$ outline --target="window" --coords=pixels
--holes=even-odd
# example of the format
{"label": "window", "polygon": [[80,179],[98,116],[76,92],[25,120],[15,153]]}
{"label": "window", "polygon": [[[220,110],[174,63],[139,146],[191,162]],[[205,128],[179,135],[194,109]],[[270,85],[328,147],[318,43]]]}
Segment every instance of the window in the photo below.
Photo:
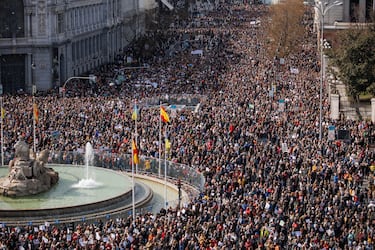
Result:
{"label": "window", "polygon": [[22,0],[2,0],[0,6],[0,38],[25,37],[24,30],[24,6]]}
{"label": "window", "polygon": [[59,34],[65,32],[64,23],[64,13],[58,13],[57,16],[57,33]]}
{"label": "window", "polygon": [[76,59],[76,43],[72,43],[72,57],[73,63]]}
{"label": "window", "polygon": [[75,15],[75,19],[74,17],[75,23],[75,28],[79,27],[78,26],[78,9],[75,9],[74,11]]}
{"label": "window", "polygon": [[92,50],[92,42],[93,40],[91,36],[89,39],[89,55],[91,58]]}

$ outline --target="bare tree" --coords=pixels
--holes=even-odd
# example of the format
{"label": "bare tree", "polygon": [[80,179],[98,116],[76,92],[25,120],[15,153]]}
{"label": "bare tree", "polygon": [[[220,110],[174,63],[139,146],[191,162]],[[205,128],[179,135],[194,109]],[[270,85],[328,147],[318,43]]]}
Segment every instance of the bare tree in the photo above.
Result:
{"label": "bare tree", "polygon": [[302,0],[289,0],[285,1],[281,1],[280,3],[272,5],[270,8],[270,17],[269,21],[267,25],[269,38],[267,50],[270,57],[287,57],[293,49],[294,50],[302,45],[301,43],[305,31],[303,23],[303,18],[305,10],[305,7]]}

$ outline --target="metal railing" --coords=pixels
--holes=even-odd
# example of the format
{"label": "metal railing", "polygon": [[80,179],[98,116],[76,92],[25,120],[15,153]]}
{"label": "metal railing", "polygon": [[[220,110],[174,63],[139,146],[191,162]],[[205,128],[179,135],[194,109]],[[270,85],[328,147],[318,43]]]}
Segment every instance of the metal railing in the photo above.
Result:
{"label": "metal railing", "polygon": [[[204,176],[194,168],[189,166],[162,159],[161,160],[161,169],[159,169],[159,159],[157,158],[147,157],[141,156],[139,164],[135,168],[135,173],[141,174],[152,175],[156,177],[164,178],[164,170],[166,165],[167,171],[167,178],[176,180],[180,179],[181,181],[194,187],[198,190],[203,190],[204,180]],[[131,159],[131,155],[127,154],[120,154],[103,151],[104,152],[96,152],[94,159],[94,166],[123,171],[131,172],[132,168]],[[85,164],[84,154],[76,151],[50,151],[48,164],[60,164],[83,165]]]}
{"label": "metal railing", "polygon": [[[174,185],[177,187],[177,181],[181,180],[184,192],[180,198],[181,200],[174,198],[168,201],[168,207],[176,208],[180,201],[192,201],[203,190],[204,184],[204,176],[194,168],[189,166],[161,159],[161,168],[159,171],[159,159],[150,157],[141,156],[139,164],[135,168],[134,172],[154,178],[158,178],[162,184],[164,181],[165,165],[167,169],[167,181]],[[129,154],[118,154],[104,151],[102,152],[95,152],[93,166],[105,168],[120,171],[132,172],[131,155]],[[77,151],[50,151],[47,167],[49,164],[64,165],[72,165],[81,166],[85,165],[85,154]],[[144,205],[135,209],[135,214],[156,213],[160,212],[160,208],[164,207],[164,200],[158,203],[155,201]],[[101,213],[95,216],[71,218],[64,222],[71,221],[94,221],[105,216]],[[107,216],[132,216],[132,210],[130,206],[129,208],[115,213],[108,211]],[[9,164],[9,161],[14,158],[14,155],[8,154],[5,158],[5,164]],[[58,224],[62,222],[57,220],[52,224]]]}

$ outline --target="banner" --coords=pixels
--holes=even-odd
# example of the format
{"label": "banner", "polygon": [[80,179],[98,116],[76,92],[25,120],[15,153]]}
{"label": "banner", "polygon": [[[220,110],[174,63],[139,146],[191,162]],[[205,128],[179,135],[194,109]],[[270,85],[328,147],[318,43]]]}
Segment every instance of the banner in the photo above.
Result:
{"label": "banner", "polygon": [[203,50],[199,49],[200,50],[194,50],[190,53],[193,55],[198,55],[203,56]]}
{"label": "banner", "polygon": [[328,140],[331,141],[335,140],[335,126],[331,125],[328,127]]}

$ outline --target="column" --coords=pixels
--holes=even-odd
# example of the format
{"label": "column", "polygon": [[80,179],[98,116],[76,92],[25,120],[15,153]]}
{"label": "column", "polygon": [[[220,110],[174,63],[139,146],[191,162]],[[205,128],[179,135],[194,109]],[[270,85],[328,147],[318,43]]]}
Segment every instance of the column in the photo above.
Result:
{"label": "column", "polygon": [[33,68],[33,63],[36,65],[35,62],[33,62],[33,56],[31,53],[28,53],[26,57],[26,65],[25,69],[26,81],[25,87],[27,92],[31,93],[31,89],[33,84],[35,84],[37,83],[34,83],[35,75],[34,77],[35,71],[34,69],[35,65]]}
{"label": "column", "polygon": [[350,1],[343,1],[343,21],[346,22],[350,22],[351,18],[350,15]]}
{"label": "column", "polygon": [[366,18],[366,0],[360,0],[359,3],[359,21],[360,23],[364,23]]}
{"label": "column", "polygon": [[337,94],[332,94],[331,97],[331,107],[330,118],[334,120],[338,120],[340,116],[339,103],[340,96]]}

